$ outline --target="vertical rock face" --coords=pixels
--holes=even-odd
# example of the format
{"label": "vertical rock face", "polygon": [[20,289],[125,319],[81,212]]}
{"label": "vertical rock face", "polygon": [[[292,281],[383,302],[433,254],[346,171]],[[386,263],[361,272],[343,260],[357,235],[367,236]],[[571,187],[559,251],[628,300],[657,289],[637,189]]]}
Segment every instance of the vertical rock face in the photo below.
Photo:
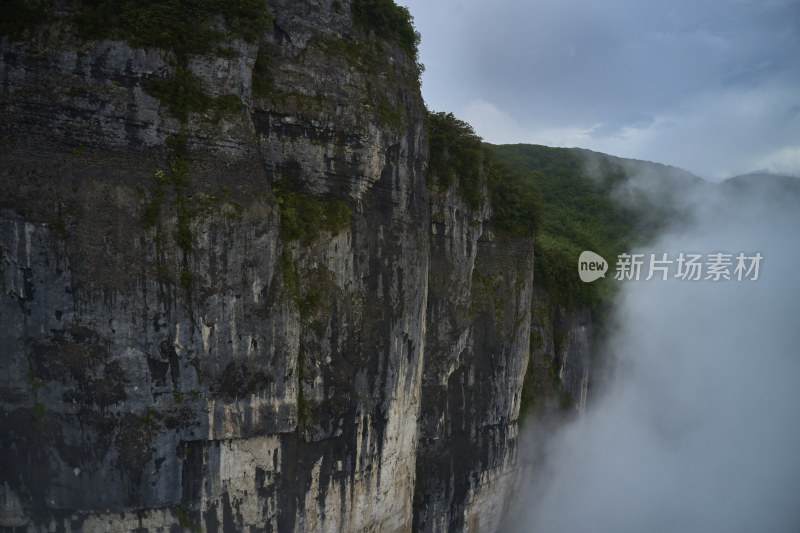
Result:
{"label": "vertical rock face", "polygon": [[147,89],[149,80],[177,78],[175,58],[165,51],[140,49],[118,40],[77,41],[61,18],[23,40],[0,39],[0,270],[0,526],[69,531],[166,531],[177,526],[212,531],[325,531],[492,530],[514,473],[520,392],[528,358],[532,268],[532,241],[501,241],[491,232],[491,209],[469,212],[453,191],[429,195],[423,175],[426,161],[425,114],[414,61],[397,45],[354,25],[348,1],[313,3],[277,0],[268,3],[275,20],[258,42],[229,41],[222,54],[189,56],[186,65],[212,104],[181,115]]}
{"label": "vertical rock face", "polygon": [[527,385],[532,389],[528,395],[532,402],[530,407],[540,412],[547,412],[555,408],[572,409],[582,412],[587,402],[592,346],[592,320],[590,311],[586,309],[567,309],[554,300],[541,286],[534,285],[531,307],[531,345],[528,374],[531,378]]}
{"label": "vertical rock face", "polygon": [[431,262],[425,368],[422,384],[422,406],[420,415],[414,526],[419,531],[493,531],[497,527],[514,480],[519,402],[527,362],[533,270],[533,239],[501,240],[491,232],[491,212],[470,212],[453,188],[447,194],[435,194],[432,201]]}
{"label": "vertical rock face", "polygon": [[[211,97],[232,93],[241,100],[240,110],[214,109],[178,120],[142,87],[148,77],[172,75],[167,54],[131,48],[119,40],[74,44],[66,33],[59,45],[3,42],[3,195],[0,228],[2,252],[2,433],[4,525],[57,523],[66,528],[165,528],[177,522],[220,530],[402,530],[410,528],[428,269],[428,201],[422,173],[425,158],[424,113],[413,61],[390,42],[381,42],[385,71],[372,73],[362,64],[378,55],[376,42],[354,26],[345,2],[338,10],[285,1],[273,3],[274,25],[257,46],[234,40],[227,58],[192,56],[187,64]],[[289,233],[286,219],[304,210],[341,218],[337,227],[303,220],[305,231]],[[186,183],[174,184],[176,163],[187,163]],[[253,91],[254,66],[266,57],[267,64]],[[173,146],[185,135],[185,155]]]}

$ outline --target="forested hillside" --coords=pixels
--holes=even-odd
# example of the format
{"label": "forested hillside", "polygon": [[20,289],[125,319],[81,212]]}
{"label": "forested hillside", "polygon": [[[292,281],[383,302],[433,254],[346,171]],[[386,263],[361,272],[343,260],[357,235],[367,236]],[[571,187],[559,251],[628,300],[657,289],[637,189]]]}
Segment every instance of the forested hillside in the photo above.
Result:
{"label": "forested hillside", "polygon": [[684,171],[656,163],[624,159],[578,148],[557,148],[530,144],[490,145],[485,147],[493,154],[496,165],[505,167],[537,200],[538,210],[535,252],[535,275],[537,284],[547,289],[557,300],[566,305],[595,307],[611,288],[609,278],[585,285],[575,274],[578,257],[583,250],[592,250],[607,259],[612,267],[617,255],[633,246],[644,243],[679,214],[672,197],[687,187],[699,187],[703,181]]}

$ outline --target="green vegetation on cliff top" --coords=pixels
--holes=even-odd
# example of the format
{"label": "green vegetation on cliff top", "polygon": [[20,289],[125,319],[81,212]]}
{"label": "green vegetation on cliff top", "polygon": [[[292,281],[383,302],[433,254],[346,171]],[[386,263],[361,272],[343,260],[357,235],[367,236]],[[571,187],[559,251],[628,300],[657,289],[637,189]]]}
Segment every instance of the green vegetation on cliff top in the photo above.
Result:
{"label": "green vegetation on cliff top", "polygon": [[354,0],[352,4],[351,9],[356,24],[365,29],[374,31],[377,36],[384,39],[397,41],[401,48],[414,60],[418,60],[418,46],[420,42],[420,35],[413,26],[413,19],[407,7],[396,5],[393,0]]}
{"label": "green vegetation on cliff top", "polygon": [[641,227],[640,214],[623,209],[612,201],[611,192],[626,176],[621,167],[609,164],[604,165],[600,178],[591,178],[586,175],[584,154],[580,150],[520,144],[499,146],[482,143],[470,125],[448,113],[437,112],[428,114],[430,157],[428,169],[428,184],[447,189],[457,182],[460,195],[469,208],[475,210],[482,206],[488,193],[494,214],[492,221],[494,229],[503,237],[535,236],[535,280],[557,301],[566,307],[594,307],[609,293],[610,287],[606,279],[590,284],[581,282],[577,274],[578,257],[583,250],[592,250],[611,261],[631,244],[635,236],[634,228]]}
{"label": "green vegetation on cliff top", "polygon": [[16,41],[24,39],[29,31],[38,25],[47,22],[51,15],[48,2],[44,0],[4,0],[0,5],[0,36],[8,35],[12,41]]}
{"label": "green vegetation on cliff top", "polygon": [[134,47],[163,50],[171,54],[172,73],[165,77],[152,77],[142,80],[143,88],[162,103],[170,113],[182,122],[186,122],[190,111],[202,113],[212,109],[222,112],[238,112],[242,108],[239,95],[229,94],[213,98],[203,90],[200,81],[188,68],[188,56],[195,54],[230,54],[231,49],[220,47],[226,40],[241,39],[251,43],[257,41],[262,31],[271,23],[272,17],[264,0],[68,0],[65,5],[46,0],[12,0],[0,6],[0,35],[8,35],[13,40],[21,40],[31,36],[37,26],[60,18],[80,40],[89,41],[107,38],[124,40]]}
{"label": "green vegetation on cliff top", "polygon": [[498,160],[519,174],[541,200],[540,221],[536,229],[534,273],[536,282],[547,290],[558,301],[567,307],[584,306],[593,307],[609,293],[608,279],[584,284],[577,275],[578,257],[583,250],[594,251],[613,264],[617,254],[627,249],[634,237],[637,220],[635,213],[622,209],[610,197],[615,185],[625,178],[622,170],[609,168],[608,173],[591,179],[585,172],[585,162],[580,152],[573,149],[519,144],[489,147]]}
{"label": "green vegetation on cliff top", "polygon": [[268,25],[271,19],[265,0],[68,0],[62,3],[51,0],[8,0],[0,3],[0,35],[8,35],[14,40],[23,39],[35,26],[53,21],[56,12],[66,16],[66,20],[78,38],[88,40],[107,38],[123,39],[135,47],[169,50],[179,56],[207,53],[220,41],[239,38],[249,42],[256,42],[262,29]]}
{"label": "green vegetation on cliff top", "polygon": [[202,113],[214,107],[219,110],[237,112],[242,103],[237,95],[231,94],[213,98],[202,89],[200,81],[187,66],[188,55],[209,53],[216,50],[220,43],[229,39],[242,39],[248,42],[256,42],[263,29],[271,23],[271,15],[264,0],[82,0],[76,7],[71,19],[76,34],[85,41],[110,37],[125,39],[134,47],[163,49],[174,54],[173,74],[168,78],[153,77],[142,81],[143,88],[166,106],[170,113],[182,122],[186,122],[190,111]]}
{"label": "green vegetation on cliff top", "polygon": [[454,117],[452,113],[437,112],[428,114],[427,121],[430,155],[427,174],[429,181],[435,177],[439,186],[446,190],[457,180],[460,194],[469,208],[474,210],[479,209],[483,201],[481,193],[481,170],[484,153],[480,139],[469,124]]}
{"label": "green vegetation on cliff top", "polygon": [[[209,53],[215,44],[225,39],[240,38],[254,43],[271,19],[264,0],[82,0],[78,2],[73,1],[75,11],[72,20],[79,37],[88,40],[112,37],[125,39],[134,47],[165,49],[181,55]],[[214,22],[219,15],[225,20],[224,28]]]}
{"label": "green vegetation on cliff top", "polygon": [[459,194],[468,208],[474,211],[480,209],[485,200],[485,193],[489,194],[494,214],[492,221],[495,229],[501,236],[508,237],[532,234],[538,224],[538,217],[541,209],[537,195],[523,177],[498,161],[469,124],[454,117],[452,113],[428,113],[427,125],[429,137],[430,155],[427,175],[429,184],[447,190],[457,181]]}

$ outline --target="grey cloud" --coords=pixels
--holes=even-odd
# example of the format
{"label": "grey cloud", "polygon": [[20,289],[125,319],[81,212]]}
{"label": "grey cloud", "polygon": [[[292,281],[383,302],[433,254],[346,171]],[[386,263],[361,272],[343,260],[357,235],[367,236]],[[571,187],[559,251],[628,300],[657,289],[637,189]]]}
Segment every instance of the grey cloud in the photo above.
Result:
{"label": "grey cloud", "polygon": [[[458,113],[474,100],[489,102],[516,119],[522,129],[533,132],[548,128],[595,128],[584,147],[600,150],[610,145],[607,139],[629,129],[645,132],[648,139],[629,143],[625,156],[660,160],[704,175],[713,171],[713,165],[684,138],[691,138],[693,129],[705,136],[719,119],[704,108],[715,99],[728,99],[735,108],[744,108],[754,96],[779,87],[795,95],[787,101],[774,101],[775,113],[745,117],[733,125],[725,123],[723,133],[730,129],[747,129],[746,135],[739,132],[730,152],[739,156],[744,167],[764,155],[750,144],[769,144],[777,149],[789,145],[800,146],[800,129],[793,131],[783,111],[800,103],[800,66],[795,57],[800,45],[800,4],[789,2],[723,2],[707,0],[658,3],[616,0],[600,3],[587,0],[533,2],[509,0],[488,4],[476,0],[424,2],[416,0],[407,2],[422,34],[422,60],[429,66],[423,79],[423,94],[431,108]],[[662,135],[639,118],[644,116],[674,121],[681,132],[676,138]],[[744,170],[719,160],[723,175]],[[741,102],[731,99],[743,93]]]}

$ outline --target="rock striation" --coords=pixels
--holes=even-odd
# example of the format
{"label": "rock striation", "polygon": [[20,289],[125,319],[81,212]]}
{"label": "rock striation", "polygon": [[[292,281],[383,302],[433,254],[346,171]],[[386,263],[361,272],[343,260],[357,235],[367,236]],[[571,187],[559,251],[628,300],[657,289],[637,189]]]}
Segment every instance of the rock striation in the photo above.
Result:
{"label": "rock striation", "polygon": [[[0,526],[39,531],[490,531],[497,527],[515,476],[520,395],[530,353],[531,305],[534,299],[532,238],[503,240],[492,231],[492,206],[469,210],[454,187],[444,192],[427,184],[426,110],[420,94],[415,61],[399,45],[355,24],[348,0],[318,3],[270,0],[272,22],[256,41],[232,39],[214,53],[190,55],[182,67],[168,51],[137,47],[124,40],[75,38],[63,11],[22,38],[0,37],[0,331]],[[153,89],[153,79],[176,79],[184,66],[199,83],[206,105],[179,111]]]}

